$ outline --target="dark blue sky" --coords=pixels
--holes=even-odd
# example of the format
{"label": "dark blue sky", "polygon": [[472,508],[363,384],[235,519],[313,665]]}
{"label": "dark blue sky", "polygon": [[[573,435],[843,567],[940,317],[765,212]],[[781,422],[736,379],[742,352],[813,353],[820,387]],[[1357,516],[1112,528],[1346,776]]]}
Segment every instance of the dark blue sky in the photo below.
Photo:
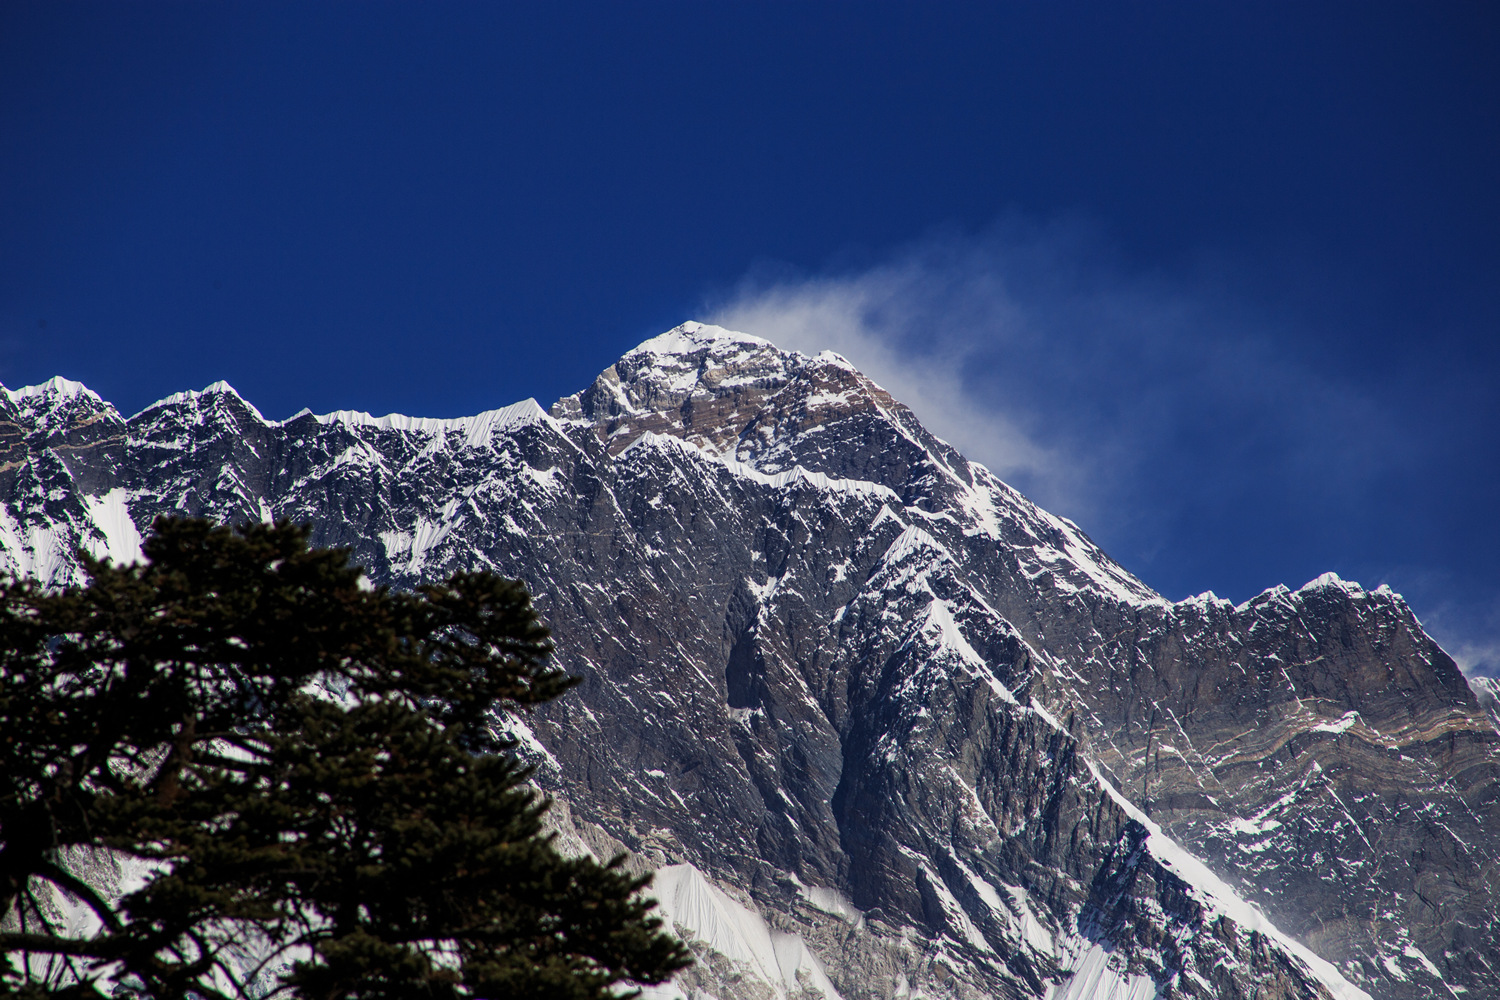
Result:
{"label": "dark blue sky", "polygon": [[1146,581],[1174,598],[1210,588],[1235,599],[1332,569],[1370,585],[1389,581],[1463,660],[1500,672],[1500,9],[1490,3],[874,4],[27,4],[0,5],[0,381],[13,387],[61,374],[84,381],[128,413],[170,392],[226,378],[269,416],[342,408],[447,416],[576,391],[625,349],[687,317],[760,317],[769,335],[813,346],[808,315],[847,320],[838,348],[873,369],[925,373],[949,405],[944,431],[1087,529]]}

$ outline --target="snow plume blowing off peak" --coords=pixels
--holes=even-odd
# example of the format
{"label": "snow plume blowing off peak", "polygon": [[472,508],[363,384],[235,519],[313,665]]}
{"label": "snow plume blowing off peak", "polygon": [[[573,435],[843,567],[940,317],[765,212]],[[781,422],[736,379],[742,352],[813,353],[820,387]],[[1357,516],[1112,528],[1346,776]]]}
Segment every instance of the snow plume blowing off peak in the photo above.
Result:
{"label": "snow plume blowing off peak", "polygon": [[848,278],[829,278],[761,287],[748,285],[713,315],[714,323],[766,337],[778,346],[813,354],[828,349],[840,354],[917,413],[925,426],[974,460],[981,461],[995,473],[1036,494],[1044,502],[1074,495],[1082,485],[1070,470],[1075,468],[1057,448],[1045,446],[1028,430],[1033,421],[1020,407],[989,405],[966,384],[965,373],[973,352],[965,338],[945,329],[931,339],[919,336],[934,318],[925,306],[927,274],[912,262],[902,262]]}
{"label": "snow plume blowing off peak", "polygon": [[1437,425],[1424,426],[1419,392],[1394,395],[1356,374],[1337,375],[1305,352],[1303,332],[1282,308],[1223,271],[1145,272],[1126,267],[1095,228],[1067,221],[1049,225],[1001,224],[980,235],[943,234],[906,246],[861,269],[792,276],[754,273],[707,309],[708,320],[804,353],[835,350],[913,410],[926,427],[1048,509],[1071,518],[1157,589],[1175,599],[1210,589],[1242,600],[1278,583],[1294,585],[1330,568],[1368,584],[1389,583],[1421,609],[1442,609],[1435,634],[1486,674],[1494,669],[1484,652],[1500,643],[1491,609],[1500,605],[1500,587],[1478,572],[1459,579],[1431,565],[1431,546],[1393,542],[1410,523],[1424,476],[1452,479]]}
{"label": "snow plume blowing off peak", "polygon": [[834,349],[912,408],[927,427],[1047,507],[1093,524],[1164,466],[1181,463],[1183,448],[1195,444],[1192,432],[1251,425],[1221,442],[1227,453],[1272,446],[1301,472],[1331,461],[1337,476],[1361,476],[1386,460],[1370,432],[1388,426],[1373,404],[1319,377],[1285,356],[1250,319],[1247,308],[1183,282],[1133,276],[1111,262],[1101,240],[1083,225],[1001,226],[979,237],[939,236],[905,248],[863,271],[767,281],[752,276],[710,312],[710,321],[805,353]]}

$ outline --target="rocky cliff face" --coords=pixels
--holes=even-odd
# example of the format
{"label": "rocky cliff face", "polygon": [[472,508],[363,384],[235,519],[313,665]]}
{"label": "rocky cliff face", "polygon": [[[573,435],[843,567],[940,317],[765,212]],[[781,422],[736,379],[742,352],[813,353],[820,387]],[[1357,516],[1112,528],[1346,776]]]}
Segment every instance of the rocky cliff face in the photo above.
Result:
{"label": "rocky cliff face", "polygon": [[311,521],[317,544],[350,546],[375,580],[403,587],[475,566],[526,579],[557,638],[561,662],[586,680],[573,695],[509,726],[557,802],[556,821],[569,845],[658,870],[657,894],[702,961],[660,996],[767,997],[1358,997],[1500,996],[1500,952],[1492,926],[1500,889],[1500,734],[1486,708],[1396,595],[1324,577],[1293,593],[1280,587],[1239,606],[1206,595],[1173,605],[1104,555],[1075,524],[1046,513],[927,433],[904,407],[837,356],[787,353],[754,338],[689,323],[638,348],[549,412],[530,402],[456,421],[340,413],[268,422],[225,385],[174,396],[126,420],[82,386],[60,380],[0,396],[0,561],[57,584],[77,578],[76,548],[129,559],[157,513]]}

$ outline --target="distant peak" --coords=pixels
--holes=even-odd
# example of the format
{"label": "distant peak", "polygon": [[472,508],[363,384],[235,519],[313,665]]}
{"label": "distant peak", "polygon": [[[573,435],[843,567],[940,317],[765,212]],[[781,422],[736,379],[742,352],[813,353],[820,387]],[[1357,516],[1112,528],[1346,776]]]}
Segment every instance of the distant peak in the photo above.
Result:
{"label": "distant peak", "polygon": [[95,393],[82,383],[59,376],[55,376],[42,383],[6,391],[12,400],[48,397],[70,398],[77,396],[84,396],[100,399]]}
{"label": "distant peak", "polygon": [[1343,580],[1336,572],[1329,571],[1322,574],[1313,580],[1303,585],[1298,592],[1329,588],[1335,588],[1350,591],[1361,591],[1362,589],[1358,583]]}
{"label": "distant peak", "polygon": [[149,408],[193,401],[205,397],[222,394],[227,394],[243,399],[237,391],[227,381],[219,380],[207,386],[201,390],[190,390],[174,393],[156,402]]}
{"label": "distant peak", "polygon": [[21,387],[13,390],[0,385],[0,397],[18,410],[28,433],[40,431],[51,432],[105,415],[118,420],[119,415],[115,408],[82,383],[58,375],[40,384]]}
{"label": "distant peak", "polygon": [[199,401],[221,396],[230,396],[245,406],[262,422],[267,422],[257,408],[242,396],[234,387],[224,380],[217,380],[201,390],[191,390],[174,393],[144,408],[131,419],[155,409],[182,404],[195,404]]}
{"label": "distant peak", "polygon": [[1401,606],[1405,606],[1404,598],[1393,590],[1386,584],[1382,584],[1371,590],[1367,590],[1358,582],[1343,579],[1337,573],[1327,572],[1304,585],[1296,593],[1301,594],[1324,589],[1338,589],[1356,599],[1371,597],[1389,599]]}
{"label": "distant peak", "polygon": [[721,344],[735,343],[755,347],[775,347],[770,342],[762,338],[695,321],[687,321],[664,333],[648,339],[629,352],[624,357],[630,357],[645,354],[669,355],[678,354],[689,354]]}

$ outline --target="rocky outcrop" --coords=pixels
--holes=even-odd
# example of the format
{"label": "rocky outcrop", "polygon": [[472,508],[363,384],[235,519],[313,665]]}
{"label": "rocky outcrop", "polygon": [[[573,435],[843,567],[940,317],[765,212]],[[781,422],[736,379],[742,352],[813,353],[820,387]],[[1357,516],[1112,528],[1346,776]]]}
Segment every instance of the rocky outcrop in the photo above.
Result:
{"label": "rocky outcrop", "polygon": [[463,568],[484,567],[527,580],[558,639],[560,661],[585,680],[568,698],[508,725],[558,804],[555,822],[572,850],[631,851],[634,865],[659,869],[662,904],[703,960],[663,995],[897,997],[1239,997],[1500,995],[1500,953],[1488,929],[1500,894],[1500,734],[1473,691],[1396,595],[1325,577],[1295,592],[1278,588],[1238,607],[1208,595],[1173,605],[1101,553],[1077,526],[1042,510],[926,432],[909,411],[838,356],[785,353],[757,339],[691,323],[644,344],[546,413],[532,401],[454,422],[345,413],[267,421],[225,385],[178,395],[125,420],[82,386],[61,381],[0,396],[0,542],[8,568],[59,583],[76,578],[75,546],[126,559],[155,514],[181,511],[231,521],[280,517],[312,522],[317,543],[350,546],[375,580],[405,587]]}

